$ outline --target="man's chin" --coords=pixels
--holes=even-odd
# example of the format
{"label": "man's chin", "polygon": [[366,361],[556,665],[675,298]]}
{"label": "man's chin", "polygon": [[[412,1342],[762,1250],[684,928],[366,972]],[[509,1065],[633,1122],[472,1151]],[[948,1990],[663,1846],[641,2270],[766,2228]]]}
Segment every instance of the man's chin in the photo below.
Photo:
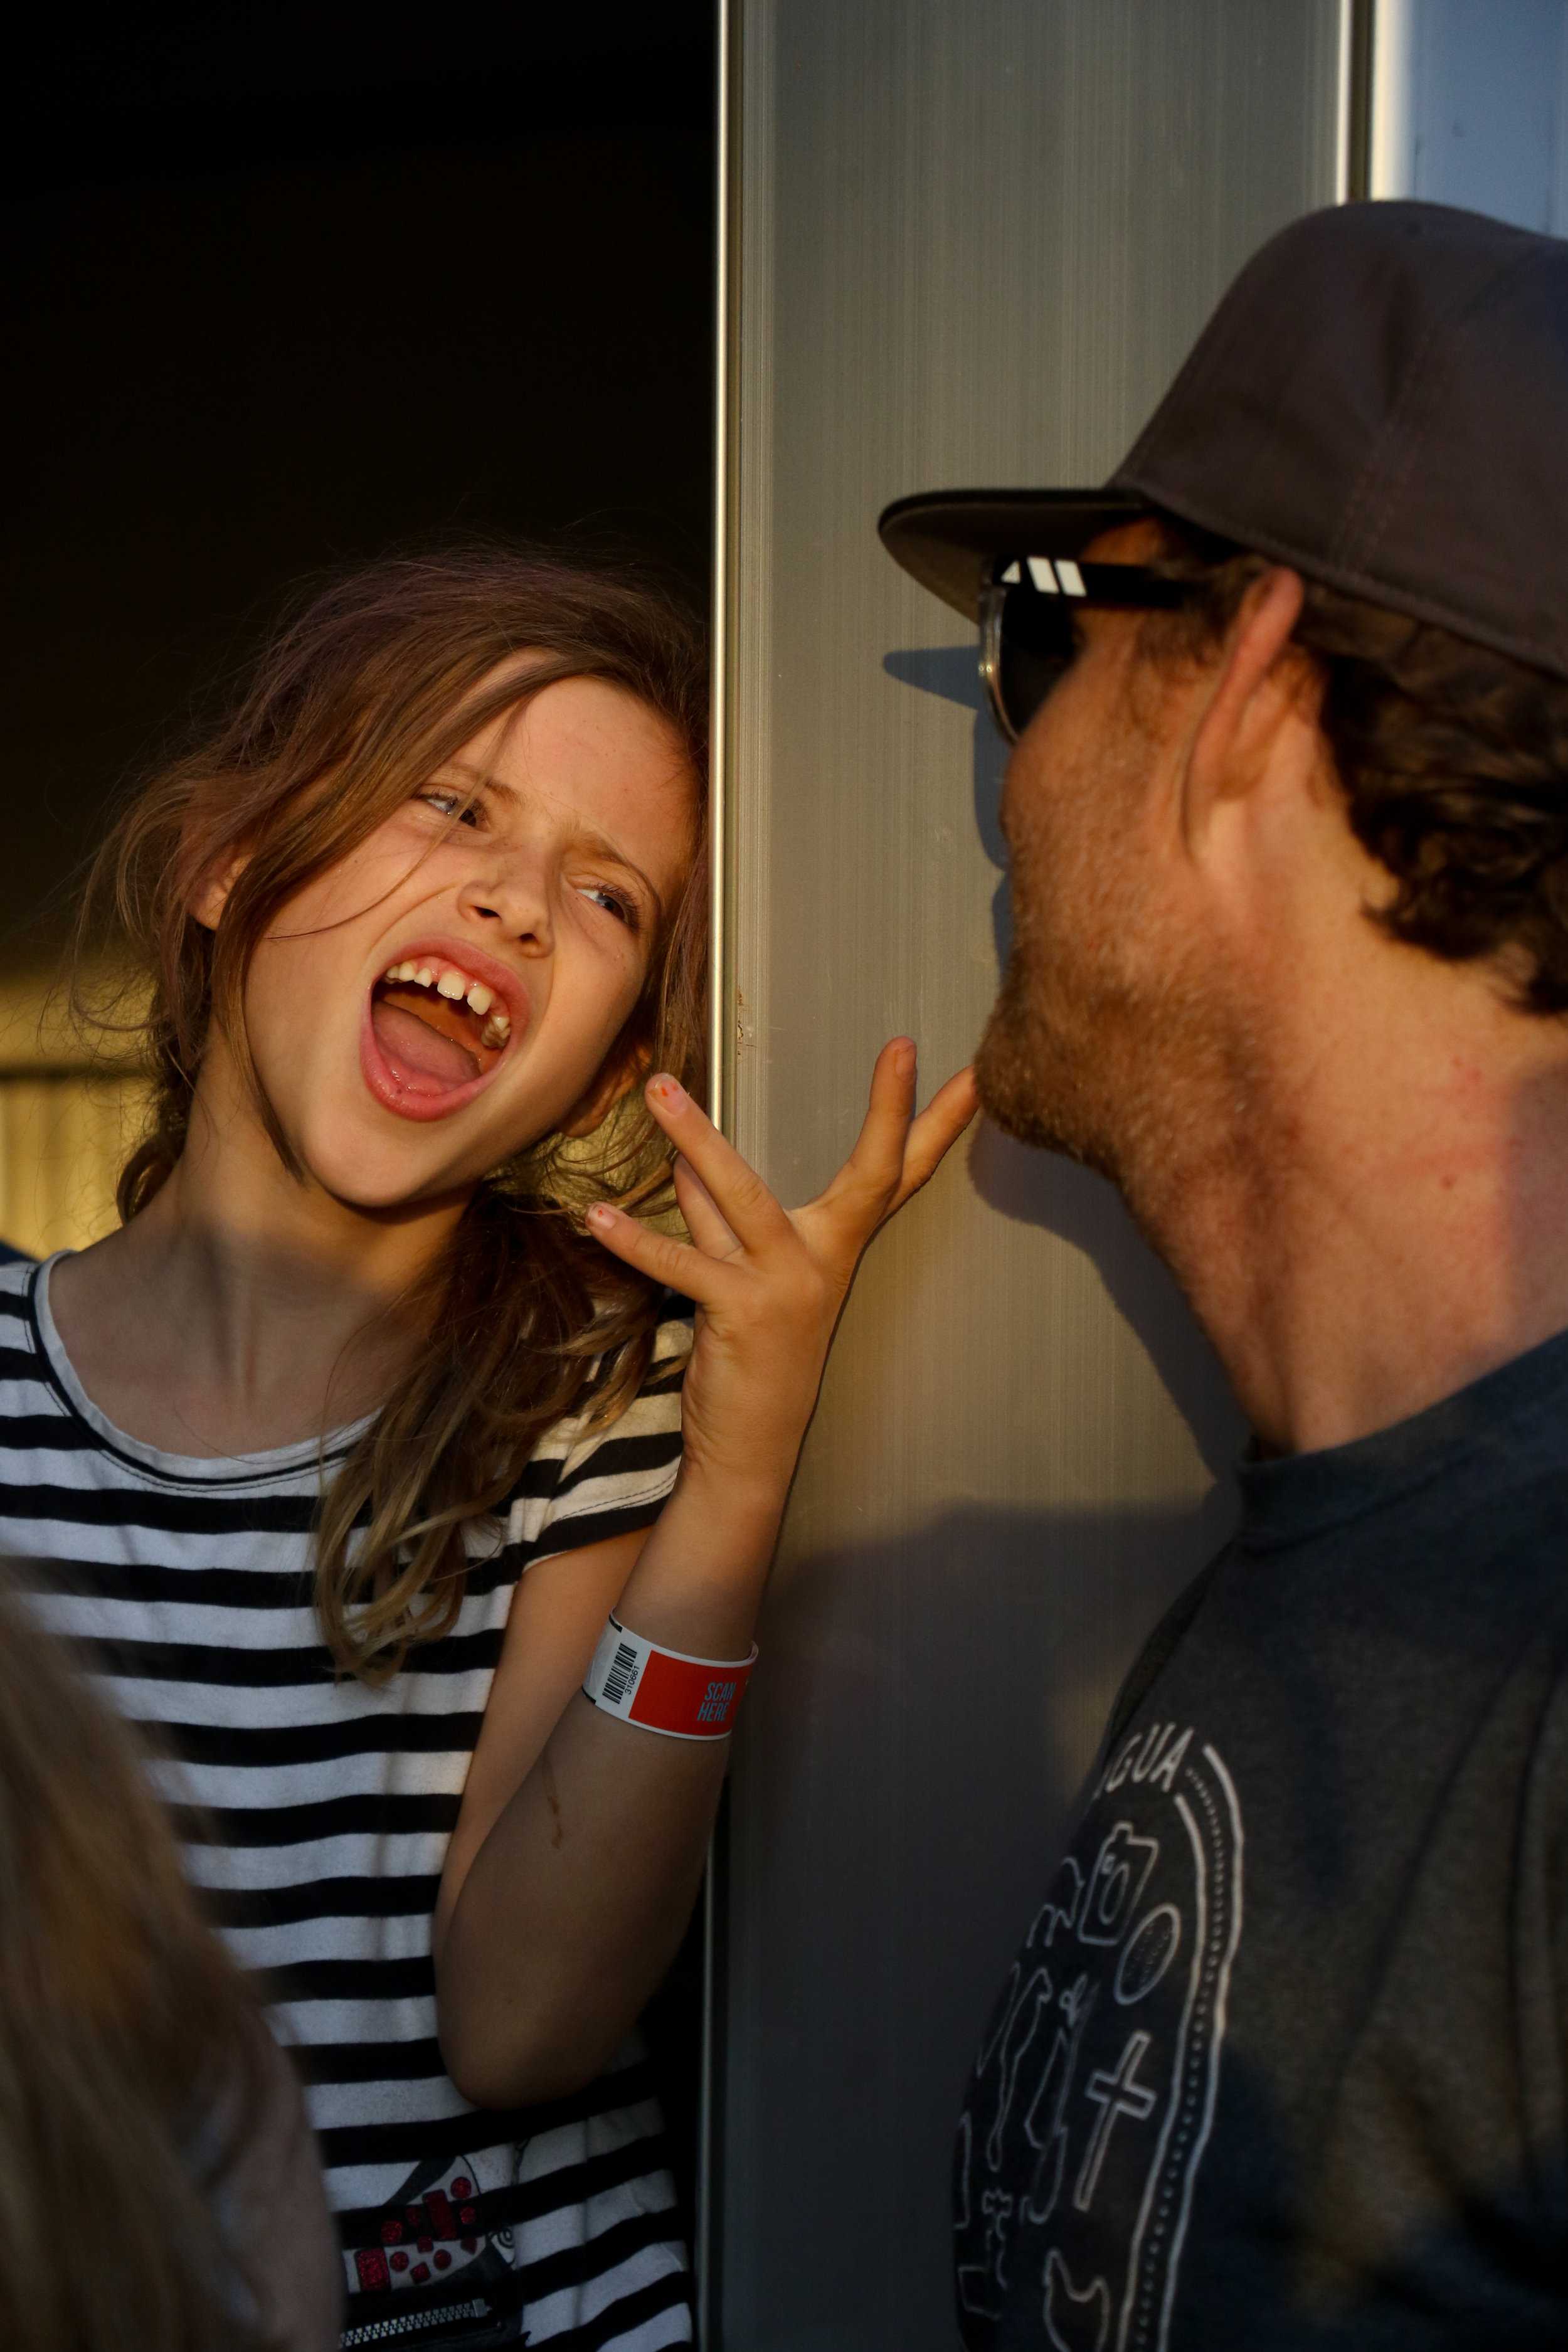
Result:
{"label": "man's chin", "polygon": [[1028,1044],[1016,1036],[999,1004],[983,1038],[973,1065],[980,1105],[987,1118],[1007,1135],[1028,1146],[1062,1154],[1108,1175],[1112,1172],[1098,1138],[1090,1136],[1083,1105],[1076,1099],[1081,1093],[1043,1039]]}
{"label": "man's chin", "polygon": [[1042,1116],[1038,1105],[1019,1092],[1013,1084],[986,1075],[976,1064],[977,1089],[981,1109],[993,1125],[1017,1141],[1037,1149],[1058,1150],[1065,1149],[1053,1125]]}

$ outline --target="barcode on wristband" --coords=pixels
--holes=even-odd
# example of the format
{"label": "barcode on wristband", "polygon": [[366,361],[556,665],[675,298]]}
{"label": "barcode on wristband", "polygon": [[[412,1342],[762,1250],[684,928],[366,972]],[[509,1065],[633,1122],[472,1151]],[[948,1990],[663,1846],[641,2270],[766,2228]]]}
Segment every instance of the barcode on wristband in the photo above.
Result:
{"label": "barcode on wristband", "polygon": [[618,1646],[603,1685],[600,1703],[606,1707],[619,1707],[624,1702],[628,1686],[637,1675],[637,1653],[630,1643],[622,1643]]}

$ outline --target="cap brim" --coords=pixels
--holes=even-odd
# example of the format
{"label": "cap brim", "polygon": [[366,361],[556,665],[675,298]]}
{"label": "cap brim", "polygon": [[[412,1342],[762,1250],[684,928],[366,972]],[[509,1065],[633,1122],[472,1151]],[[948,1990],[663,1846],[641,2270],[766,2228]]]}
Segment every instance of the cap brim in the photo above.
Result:
{"label": "cap brim", "polygon": [[888,551],[914,579],[971,621],[977,617],[983,570],[999,554],[1077,557],[1098,534],[1150,513],[1150,506],[1136,498],[1106,490],[994,490],[939,491],[905,498],[891,503],[879,517],[878,530]]}

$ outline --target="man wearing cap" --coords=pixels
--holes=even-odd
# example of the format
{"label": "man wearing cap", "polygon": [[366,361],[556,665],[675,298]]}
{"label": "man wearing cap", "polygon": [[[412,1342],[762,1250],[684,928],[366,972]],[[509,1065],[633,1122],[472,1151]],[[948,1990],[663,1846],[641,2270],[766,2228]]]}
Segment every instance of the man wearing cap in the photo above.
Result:
{"label": "man wearing cap", "polygon": [[1355,205],[1294,223],[1242,272],[1134,450],[1103,493],[952,493],[900,501],[881,527],[900,562],[982,626],[982,666],[1013,751],[1004,794],[1016,941],[978,1061],[983,1101],[1001,1126],[1108,1173],[1183,1283],[1255,1428],[1236,1537],[1159,1627],[1128,1678],[1063,1851],[988,2026],[961,2123],[955,2168],[957,2305],[971,2352],[1498,2351],[1568,2344],[1568,245],[1448,209]]}

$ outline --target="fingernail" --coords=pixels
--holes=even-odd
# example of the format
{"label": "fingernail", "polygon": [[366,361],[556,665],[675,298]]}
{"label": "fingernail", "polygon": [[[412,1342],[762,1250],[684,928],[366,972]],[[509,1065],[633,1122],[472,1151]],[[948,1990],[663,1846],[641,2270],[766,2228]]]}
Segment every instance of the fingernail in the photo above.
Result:
{"label": "fingernail", "polygon": [[607,1228],[614,1225],[618,1213],[606,1203],[596,1203],[588,1210],[587,1217],[590,1223],[600,1228]]}
{"label": "fingernail", "polygon": [[684,1108],[688,1098],[685,1091],[675,1078],[668,1074],[660,1074],[652,1080],[650,1091],[668,1110],[675,1111]]}
{"label": "fingernail", "polygon": [[900,1043],[896,1051],[895,1063],[899,1075],[906,1076],[912,1075],[916,1066],[917,1050],[913,1041],[905,1040]]}

